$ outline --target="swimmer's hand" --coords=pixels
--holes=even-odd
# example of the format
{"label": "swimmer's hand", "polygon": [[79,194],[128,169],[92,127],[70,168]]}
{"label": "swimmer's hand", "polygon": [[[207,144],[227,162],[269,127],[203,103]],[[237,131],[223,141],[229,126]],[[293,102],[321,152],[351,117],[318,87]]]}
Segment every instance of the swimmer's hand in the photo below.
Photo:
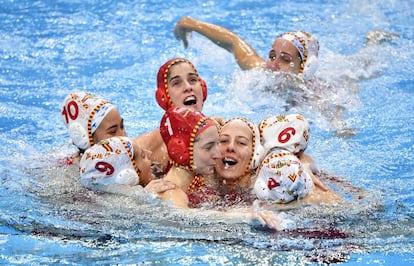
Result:
{"label": "swimmer's hand", "polygon": [[266,226],[267,226],[272,229],[278,230],[282,230],[281,221],[282,220],[273,213],[275,212],[269,211],[254,211],[250,213],[249,212],[249,217],[250,221],[258,221],[261,225]]}
{"label": "swimmer's hand", "polygon": [[145,188],[146,191],[156,194],[158,193],[162,193],[169,190],[174,189],[176,188],[176,184],[170,181],[162,179],[156,179],[151,181],[150,181]]}
{"label": "swimmer's hand", "polygon": [[175,36],[177,40],[182,40],[184,45],[184,48],[187,49],[188,45],[187,34],[191,33],[192,30],[190,28],[186,27],[186,23],[188,19],[189,21],[189,17],[183,17],[183,18],[179,20],[174,29],[174,36]]}

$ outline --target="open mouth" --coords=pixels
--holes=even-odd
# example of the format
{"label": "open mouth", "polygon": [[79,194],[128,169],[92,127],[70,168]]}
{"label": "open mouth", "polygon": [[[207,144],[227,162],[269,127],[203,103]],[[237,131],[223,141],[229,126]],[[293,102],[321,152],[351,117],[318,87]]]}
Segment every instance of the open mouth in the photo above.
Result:
{"label": "open mouth", "polygon": [[164,174],[164,172],[161,165],[153,162],[151,165],[151,170],[152,172],[154,177],[157,178],[162,177]]}
{"label": "open mouth", "polygon": [[195,96],[190,96],[186,98],[185,97],[184,104],[185,105],[187,106],[194,105],[197,103],[197,100]]}
{"label": "open mouth", "polygon": [[236,160],[231,158],[225,157],[223,160],[223,164],[226,166],[232,166],[237,164],[239,162]]}

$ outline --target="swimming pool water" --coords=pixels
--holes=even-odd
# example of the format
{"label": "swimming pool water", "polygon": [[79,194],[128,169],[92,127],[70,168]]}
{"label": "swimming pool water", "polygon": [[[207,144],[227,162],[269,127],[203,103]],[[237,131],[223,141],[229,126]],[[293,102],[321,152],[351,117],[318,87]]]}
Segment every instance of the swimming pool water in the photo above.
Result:
{"label": "swimming pool water", "polygon": [[[0,264],[11,265],[89,265],[93,264],[220,265],[288,265],[329,263],[384,265],[414,265],[413,183],[414,177],[414,99],[413,58],[414,14],[412,1],[289,1],[111,1],[24,1],[0,1]],[[339,176],[339,181],[325,179],[332,188],[342,193],[348,201],[337,206],[309,206],[283,212],[294,223],[286,231],[273,232],[254,224],[230,224],[218,219],[195,218],[185,213],[172,211],[153,198],[143,198],[139,192],[126,196],[93,193],[79,186],[76,166],[57,167],[55,161],[74,151],[60,117],[60,104],[68,92],[85,90],[101,95],[115,103],[124,117],[128,135],[135,136],[158,127],[162,112],[154,100],[155,77],[160,65],[172,57],[182,56],[192,60],[209,86],[209,94],[204,110],[206,114],[226,117],[245,116],[258,123],[265,115],[284,112],[284,95],[268,93],[262,89],[266,84],[264,77],[254,71],[241,72],[230,54],[208,42],[201,35],[193,34],[187,51],[174,37],[172,31],[177,20],[185,14],[227,27],[244,37],[265,58],[274,36],[286,30],[304,29],[317,35],[321,44],[318,75],[337,85],[338,95],[332,103],[345,102],[347,107],[346,122],[358,131],[354,136],[342,137],[334,133],[327,117],[317,111],[318,105],[299,106],[290,110],[303,113],[312,122],[311,142],[308,150],[323,171]],[[398,33],[400,38],[379,46],[365,47],[365,34],[372,29],[381,29]]]}

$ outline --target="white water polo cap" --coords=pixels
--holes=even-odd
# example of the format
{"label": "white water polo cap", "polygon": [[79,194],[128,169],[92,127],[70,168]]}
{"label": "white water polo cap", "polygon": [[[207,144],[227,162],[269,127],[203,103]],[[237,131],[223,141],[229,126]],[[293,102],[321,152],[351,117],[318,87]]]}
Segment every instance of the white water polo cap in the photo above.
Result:
{"label": "white water polo cap", "polygon": [[306,196],[313,186],[313,182],[309,175],[305,172],[299,159],[292,153],[281,150],[274,149],[265,157],[259,169],[256,181],[253,190],[257,197],[262,200],[270,200],[279,203],[288,203],[294,200],[300,199]]}
{"label": "white water polo cap", "polygon": [[314,75],[317,69],[318,65],[319,41],[315,36],[307,32],[303,31],[292,31],[290,32],[285,32],[278,36],[278,37],[289,41],[295,46],[299,53],[301,60],[301,65],[300,69],[299,74],[301,74],[305,80],[311,79]]}
{"label": "white water polo cap", "polygon": [[102,121],[111,110],[115,108],[115,106],[109,102],[99,97],[87,92],[76,92],[68,95],[64,100],[61,107],[61,114],[64,122],[67,127],[69,135],[76,146],[81,149],[84,150],[90,147],[94,144],[93,138],[93,134],[99,126]]}
{"label": "white water polo cap", "polygon": [[135,186],[139,184],[139,170],[134,159],[134,152],[133,143],[131,139],[127,137],[113,137],[108,139],[103,140],[86,150],[81,159],[80,164],[80,173],[82,185],[88,188],[93,188],[94,186],[114,184]]}
{"label": "white water polo cap", "polygon": [[264,149],[261,143],[260,138],[260,133],[258,127],[251,121],[245,118],[241,118],[237,117],[239,118],[233,118],[225,122],[222,128],[228,123],[230,122],[237,121],[248,126],[252,134],[252,145],[253,149],[252,154],[250,161],[250,163],[247,170],[254,169],[255,169],[259,166],[264,155]]}
{"label": "white water polo cap", "polygon": [[297,154],[306,150],[309,140],[310,127],[308,122],[302,115],[296,114],[290,114],[286,115],[283,114],[279,115],[275,115],[265,118],[259,125],[259,127],[261,142],[267,152],[273,148],[277,148],[285,150],[295,154]]}

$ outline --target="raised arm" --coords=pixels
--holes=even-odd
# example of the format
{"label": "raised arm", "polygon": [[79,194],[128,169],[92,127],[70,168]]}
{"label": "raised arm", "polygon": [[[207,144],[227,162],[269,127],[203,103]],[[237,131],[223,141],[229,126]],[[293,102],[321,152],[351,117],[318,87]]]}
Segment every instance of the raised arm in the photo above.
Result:
{"label": "raised arm", "polygon": [[244,70],[259,67],[265,67],[265,61],[258,55],[254,49],[239,36],[225,28],[189,17],[183,17],[178,22],[174,30],[174,34],[178,40],[182,40],[186,49],[188,46],[187,33],[194,31],[204,36],[217,45],[232,53],[240,67]]}

